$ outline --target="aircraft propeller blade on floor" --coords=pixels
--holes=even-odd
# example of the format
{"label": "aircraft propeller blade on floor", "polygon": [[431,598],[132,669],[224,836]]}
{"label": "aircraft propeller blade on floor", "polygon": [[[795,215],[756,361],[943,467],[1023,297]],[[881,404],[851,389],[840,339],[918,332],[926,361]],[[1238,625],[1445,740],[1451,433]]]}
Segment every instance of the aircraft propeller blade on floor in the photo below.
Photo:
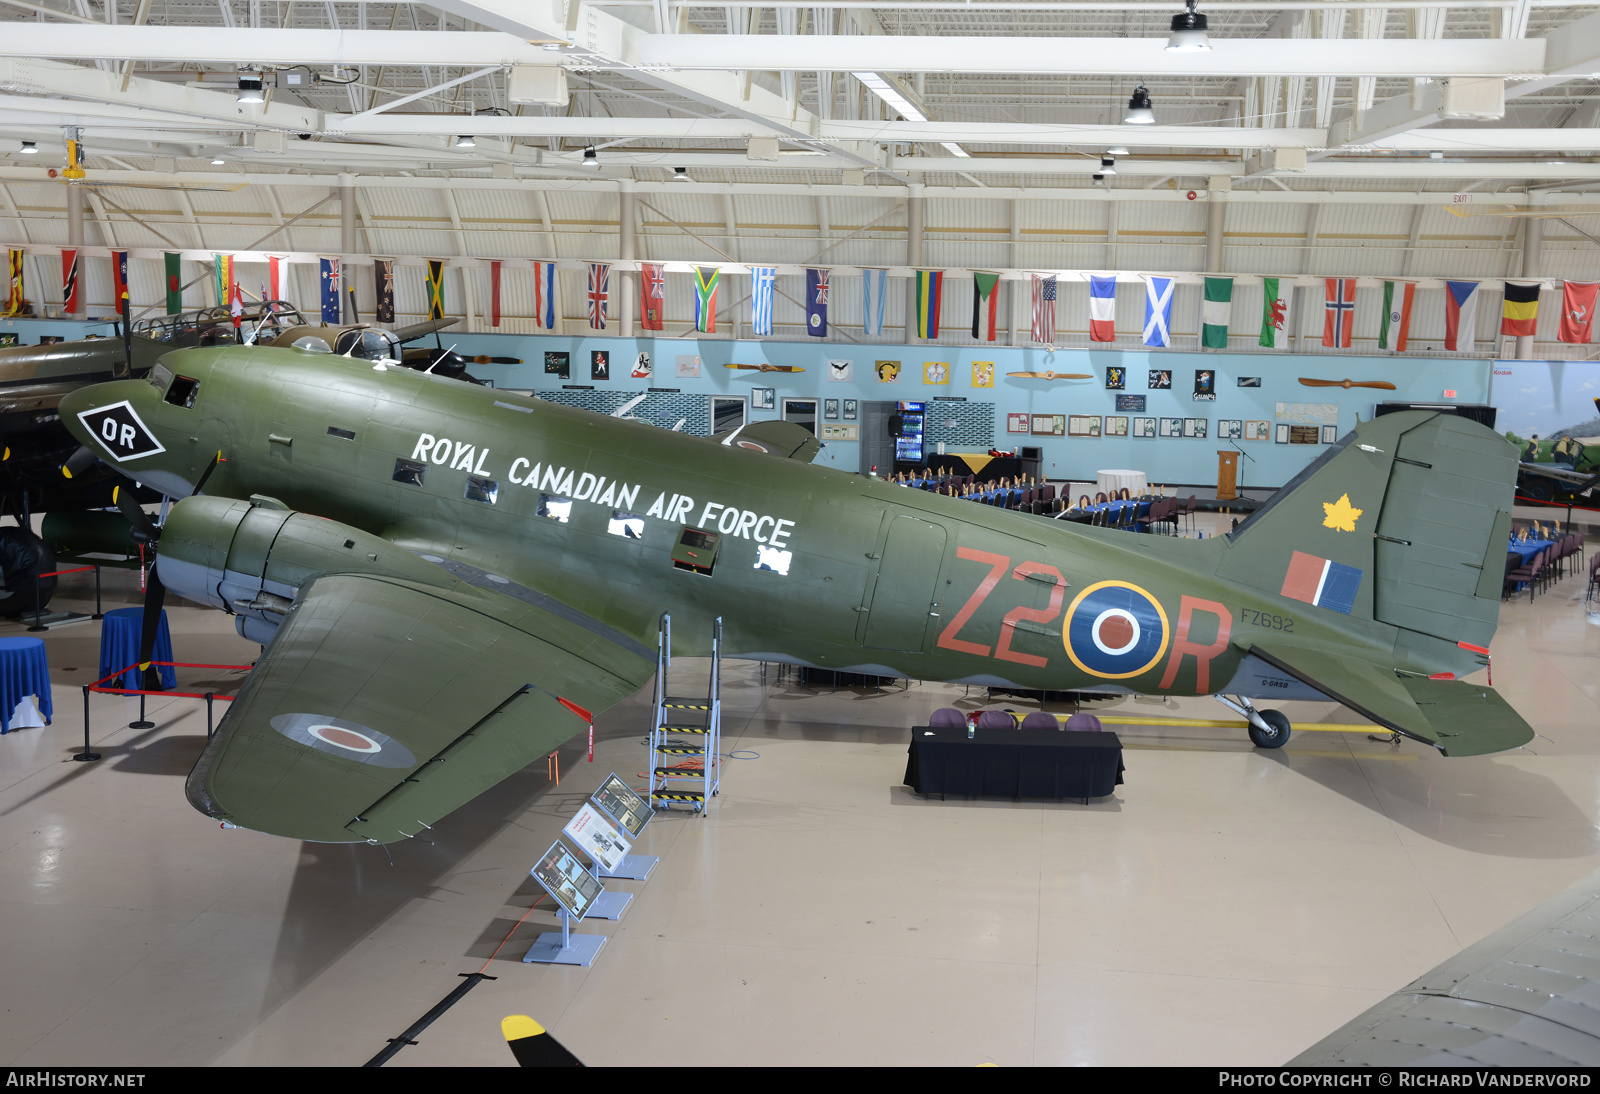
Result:
{"label": "aircraft propeller blade on floor", "polygon": [[1326,380],[1301,377],[1299,381],[1303,386],[1320,387],[1341,387],[1345,389],[1356,387],[1370,388],[1386,390],[1396,390],[1396,385],[1386,381],[1356,381],[1348,379],[1340,380]]}
{"label": "aircraft propeller blade on floor", "polygon": [[526,1015],[510,1015],[502,1019],[502,1032],[520,1067],[581,1067],[586,1065],[562,1045],[541,1025]]}

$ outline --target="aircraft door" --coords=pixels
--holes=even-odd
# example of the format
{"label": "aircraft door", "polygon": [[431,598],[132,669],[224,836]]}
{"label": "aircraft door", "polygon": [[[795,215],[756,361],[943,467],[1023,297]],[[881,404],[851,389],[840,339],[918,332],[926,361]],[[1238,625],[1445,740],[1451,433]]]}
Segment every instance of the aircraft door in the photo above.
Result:
{"label": "aircraft door", "polygon": [[910,515],[886,513],[876,574],[869,585],[863,620],[857,634],[861,643],[869,648],[918,652],[925,650],[929,633],[937,622],[942,587],[940,580],[947,539],[944,527]]}

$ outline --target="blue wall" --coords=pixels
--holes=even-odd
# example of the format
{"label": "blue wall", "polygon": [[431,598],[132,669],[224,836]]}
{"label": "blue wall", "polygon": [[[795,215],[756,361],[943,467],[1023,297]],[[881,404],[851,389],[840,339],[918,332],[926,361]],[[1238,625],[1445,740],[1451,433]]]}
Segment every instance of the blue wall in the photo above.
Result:
{"label": "blue wall", "polygon": [[[1478,359],[1334,356],[1161,351],[1137,352],[925,345],[905,346],[805,342],[555,337],[443,332],[442,339],[459,353],[522,357],[523,365],[474,365],[472,373],[501,387],[539,390],[593,382],[597,390],[643,392],[647,386],[677,388],[687,394],[749,394],[754,387],[774,387],[778,395],[867,400],[926,400],[942,394],[995,404],[994,444],[1003,450],[1031,444],[1044,448],[1044,472],[1052,479],[1093,480],[1098,467],[1144,469],[1152,483],[1215,485],[1218,450],[1232,447],[1217,437],[1218,418],[1276,421],[1276,403],[1336,403],[1339,435],[1372,416],[1377,401],[1488,403],[1491,361]],[[1207,439],[1034,437],[1006,433],[1006,413],[1115,415],[1118,394],[1148,395],[1145,416],[1207,418]],[[1276,444],[1270,441],[1240,443],[1253,460],[1240,460],[1243,486],[1279,487],[1322,451],[1322,446]],[[858,444],[830,441],[815,462],[849,471],[859,469]],[[1390,381],[1398,390],[1312,388],[1298,384],[1298,377]],[[1216,400],[1208,403],[1192,398],[1196,369],[1216,369]],[[542,371],[545,351],[569,352],[572,373],[566,381]],[[1072,381],[1012,378],[1007,371],[1045,371],[1091,373],[1095,379]],[[590,353],[597,349],[611,353],[609,382],[589,380]],[[995,362],[994,388],[972,388],[971,362]],[[729,362],[801,366],[801,373],[765,373],[724,368]],[[948,362],[950,382],[944,386],[923,383],[923,363]],[[699,355],[702,375],[697,380],[674,376],[678,355]],[[885,359],[903,362],[899,381],[880,384],[872,365]],[[632,362],[640,350],[649,354],[656,374],[649,380],[629,379]],[[829,381],[828,359],[853,361],[851,383]],[[1127,368],[1126,386],[1122,393],[1105,389],[1105,370],[1113,365]],[[1148,391],[1147,374],[1152,368],[1172,371],[1172,390]],[[1260,388],[1238,388],[1239,376],[1260,376]],[[779,417],[777,409],[753,411],[755,420]]]}
{"label": "blue wall", "polygon": [[19,318],[15,319],[0,319],[0,333],[18,334],[18,345],[37,345],[43,336],[55,336],[69,341],[83,338],[92,334],[110,337],[117,329],[114,321],[102,320],[79,321]]}

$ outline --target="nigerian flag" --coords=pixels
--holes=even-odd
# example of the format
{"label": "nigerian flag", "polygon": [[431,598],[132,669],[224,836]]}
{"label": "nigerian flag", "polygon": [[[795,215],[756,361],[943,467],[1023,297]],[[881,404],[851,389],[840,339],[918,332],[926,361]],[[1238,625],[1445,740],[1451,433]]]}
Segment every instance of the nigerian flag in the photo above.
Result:
{"label": "nigerian flag", "polygon": [[1204,280],[1204,300],[1202,318],[1201,347],[1226,349],[1228,344],[1228,331],[1231,312],[1231,298],[1234,278],[1230,277],[1216,277],[1206,276]]}

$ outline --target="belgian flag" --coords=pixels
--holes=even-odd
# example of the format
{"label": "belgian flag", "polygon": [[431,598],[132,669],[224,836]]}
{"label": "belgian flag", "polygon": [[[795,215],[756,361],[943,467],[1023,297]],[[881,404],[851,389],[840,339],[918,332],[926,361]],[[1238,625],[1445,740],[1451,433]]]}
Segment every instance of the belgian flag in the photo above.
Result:
{"label": "belgian flag", "polygon": [[1506,336],[1529,337],[1536,335],[1538,300],[1541,285],[1537,283],[1531,284],[1520,284],[1509,281],[1505,283],[1501,334]]}

